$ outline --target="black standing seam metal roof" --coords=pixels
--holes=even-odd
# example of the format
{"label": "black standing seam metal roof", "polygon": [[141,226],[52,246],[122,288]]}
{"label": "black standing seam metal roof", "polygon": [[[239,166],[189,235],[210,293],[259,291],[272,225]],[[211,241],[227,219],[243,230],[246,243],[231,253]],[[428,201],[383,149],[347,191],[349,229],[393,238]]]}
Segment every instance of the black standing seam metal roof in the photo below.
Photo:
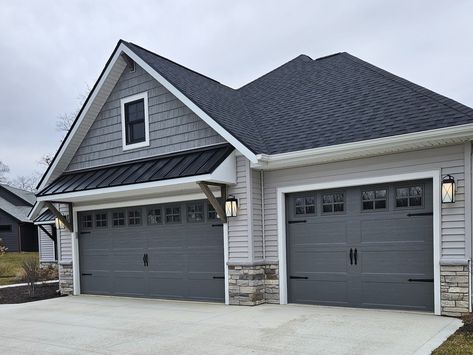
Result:
{"label": "black standing seam metal roof", "polygon": [[231,145],[227,144],[220,145],[202,148],[137,161],[66,173],[63,174],[39,193],[38,196],[43,196],[112,187],[148,182],[158,181],[185,177],[202,175],[211,173],[231,154],[234,149]]}
{"label": "black standing seam metal roof", "polygon": [[34,221],[34,223],[41,222],[49,222],[54,223],[55,221],[55,217],[53,213],[48,209],[38,216]]}

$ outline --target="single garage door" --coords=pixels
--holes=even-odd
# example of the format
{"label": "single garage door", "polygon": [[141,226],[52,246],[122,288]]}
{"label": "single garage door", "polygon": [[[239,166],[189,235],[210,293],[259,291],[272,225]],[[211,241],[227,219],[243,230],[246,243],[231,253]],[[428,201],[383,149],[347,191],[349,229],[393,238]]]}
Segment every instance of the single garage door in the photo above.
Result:
{"label": "single garage door", "polygon": [[432,180],[423,180],[373,186],[353,187],[327,191],[315,191],[291,194],[286,199],[287,215],[288,298],[290,302],[342,306],[433,311],[434,296],[433,285],[433,241]]}
{"label": "single garage door", "polygon": [[79,214],[79,231],[81,286],[81,293],[158,298],[216,301],[224,301],[224,273],[223,228],[212,206],[205,200],[180,203],[134,207],[123,209],[84,212]]}

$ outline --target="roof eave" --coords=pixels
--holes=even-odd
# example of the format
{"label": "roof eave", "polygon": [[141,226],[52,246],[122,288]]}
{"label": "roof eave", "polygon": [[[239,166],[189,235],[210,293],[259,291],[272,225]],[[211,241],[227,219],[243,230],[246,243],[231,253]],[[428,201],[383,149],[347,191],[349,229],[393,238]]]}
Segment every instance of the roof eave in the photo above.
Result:
{"label": "roof eave", "polygon": [[473,140],[473,124],[460,125],[437,129],[406,134],[363,141],[309,149],[271,155],[267,154],[257,154],[258,163],[250,165],[253,169],[270,170],[339,161],[399,152],[404,151],[424,149],[442,145],[455,144],[468,141]]}

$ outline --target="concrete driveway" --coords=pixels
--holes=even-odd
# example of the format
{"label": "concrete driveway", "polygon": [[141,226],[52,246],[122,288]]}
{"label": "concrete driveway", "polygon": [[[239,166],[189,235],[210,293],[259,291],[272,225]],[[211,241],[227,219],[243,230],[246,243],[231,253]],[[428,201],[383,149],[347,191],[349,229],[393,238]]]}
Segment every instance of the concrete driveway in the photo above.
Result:
{"label": "concrete driveway", "polygon": [[97,353],[101,354],[124,353],[128,354],[137,353],[191,354],[206,353],[230,354],[243,353],[263,354],[270,353],[333,354],[411,354],[416,352],[428,354],[461,325],[460,320],[419,313],[295,305],[263,305],[255,307],[226,306],[217,304],[92,296],[77,296],[60,298],[18,305],[0,305],[0,348],[2,354],[32,353],[39,354]]}

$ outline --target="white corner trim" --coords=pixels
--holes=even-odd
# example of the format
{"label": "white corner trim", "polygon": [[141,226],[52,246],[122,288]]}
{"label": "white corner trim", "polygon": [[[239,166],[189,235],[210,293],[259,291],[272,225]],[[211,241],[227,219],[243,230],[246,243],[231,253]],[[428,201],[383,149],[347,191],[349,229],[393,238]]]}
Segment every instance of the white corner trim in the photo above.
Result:
{"label": "white corner trim", "polygon": [[[149,128],[148,98],[148,91],[144,92],[127,97],[120,100],[121,114],[122,138],[122,147],[124,151],[145,147],[150,145]],[[143,99],[144,103],[144,108],[145,130],[145,141],[137,143],[131,144],[126,144],[126,121],[125,106],[126,104],[135,101],[140,100]]]}
{"label": "white corner trim", "polygon": [[406,134],[389,137],[367,140],[330,146],[270,155],[266,154],[259,154],[256,156],[259,162],[251,164],[253,168],[270,169],[284,168],[290,166],[299,165],[305,163],[314,163],[318,160],[330,158],[337,158],[342,159],[349,154],[367,152],[373,152],[375,155],[377,150],[392,146],[399,146],[413,144],[418,145],[422,143],[435,140],[458,139],[470,139],[473,135],[473,124],[465,124],[456,126]]}
{"label": "white corner trim", "polygon": [[127,55],[140,66],[153,76],[156,80],[188,107],[192,111],[211,127],[227,141],[231,144],[247,158],[253,163],[257,163],[257,159],[256,155],[226,130],[192,101],[167,80],[160,74],[150,66],[129,48],[125,45],[121,44],[118,50],[123,52]]}
{"label": "white corner trim", "polygon": [[440,256],[441,250],[440,246],[441,236],[441,209],[440,190],[441,170],[433,170],[420,172],[391,175],[383,175],[381,172],[379,175],[366,178],[332,180],[327,182],[301,185],[297,185],[277,188],[277,221],[278,243],[279,276],[280,288],[280,304],[288,304],[287,283],[286,234],[285,195],[294,192],[318,190],[383,183],[431,178],[433,181],[433,244],[434,290],[434,312],[437,316],[441,314],[440,292]]}

